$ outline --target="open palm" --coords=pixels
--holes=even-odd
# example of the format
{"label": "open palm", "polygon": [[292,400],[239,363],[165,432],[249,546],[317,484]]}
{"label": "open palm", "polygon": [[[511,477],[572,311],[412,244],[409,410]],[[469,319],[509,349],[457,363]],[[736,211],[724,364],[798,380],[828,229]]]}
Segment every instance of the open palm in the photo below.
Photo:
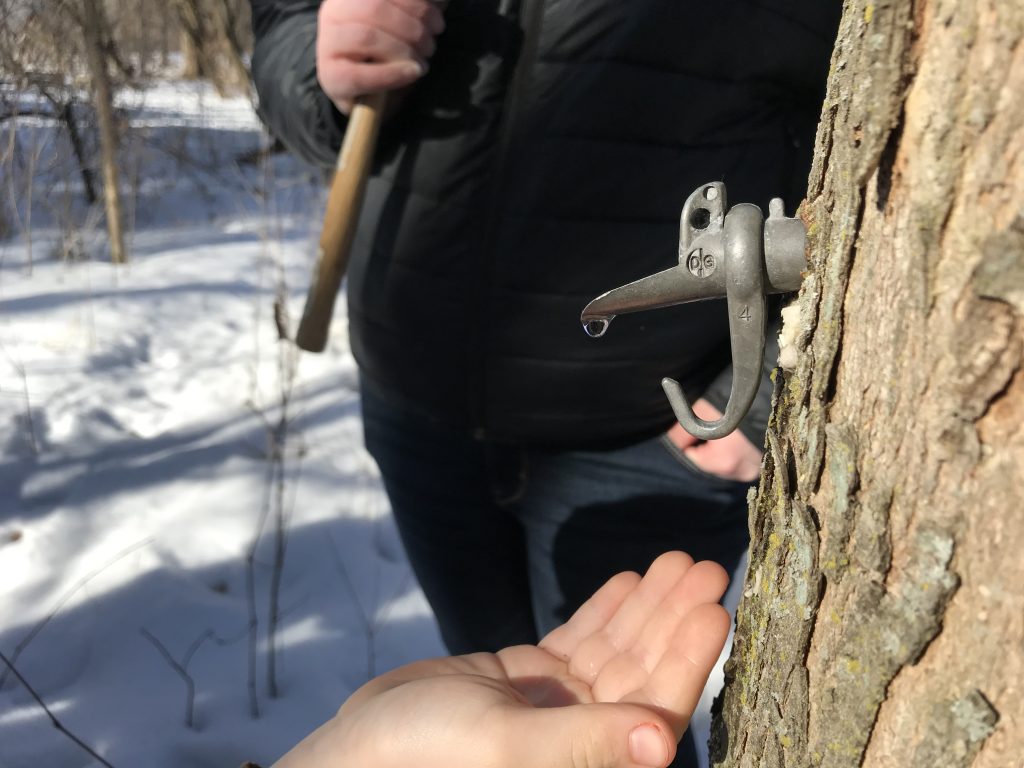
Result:
{"label": "open palm", "polygon": [[601,768],[668,765],[728,634],[729,616],[718,603],[728,583],[724,569],[711,562],[694,563],[688,555],[674,551],[656,559],[644,577],[624,572],[609,581],[563,625],[553,631],[536,646],[514,646],[498,652],[428,660],[410,664],[373,680],[354,693],[335,717],[278,764],[282,768],[308,768],[362,764],[378,768],[486,766],[490,768]]}

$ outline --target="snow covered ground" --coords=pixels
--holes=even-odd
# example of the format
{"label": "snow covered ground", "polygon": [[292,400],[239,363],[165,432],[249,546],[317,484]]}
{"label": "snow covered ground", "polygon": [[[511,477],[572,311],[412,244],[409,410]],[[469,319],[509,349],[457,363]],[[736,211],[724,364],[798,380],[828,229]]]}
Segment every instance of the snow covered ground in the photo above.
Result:
{"label": "snow covered ground", "polygon": [[[362,447],[355,368],[347,347],[344,301],[340,302],[328,354],[294,359],[278,341],[273,315],[274,297],[282,295],[293,319],[300,313],[322,206],[322,192],[312,175],[284,156],[263,165],[240,165],[235,159],[264,140],[248,101],[221,99],[202,86],[165,83],[121,98],[134,128],[127,152],[131,265],[108,265],[97,215],[79,210],[82,187],[49,123],[22,123],[17,140],[28,163],[0,183],[0,194],[18,202],[13,235],[0,244],[0,646],[62,724],[118,768],[231,767],[249,759],[268,764],[323,720],[367,677],[411,660],[443,652],[432,616],[408,569],[373,463]],[[73,768],[100,765],[55,728],[23,686],[0,668],[0,767]],[[269,651],[279,517],[287,527],[285,565],[280,575],[276,653]],[[270,658],[276,661],[277,696],[270,696]]]}
{"label": "snow covered ground", "polygon": [[[219,99],[202,87],[165,84],[129,98],[133,125],[146,140],[132,142],[139,173],[129,267],[115,268],[104,261],[103,235],[87,217],[77,262],[59,262],[64,192],[81,193],[76,179],[45,171],[57,153],[51,128],[43,123],[22,127],[18,140],[39,152],[30,249],[20,234],[0,244],[0,645],[62,723],[116,766],[234,766],[249,758],[269,763],[336,708],[370,674],[443,650],[431,615],[406,565],[372,462],[362,448],[354,365],[347,348],[343,305],[326,355],[302,355],[291,386],[273,322],[273,300],[283,283],[294,317],[301,309],[322,200],[315,178],[287,158],[275,158],[268,168],[238,166],[233,158],[260,145],[260,128],[248,101]],[[21,685],[8,675],[0,694],[0,766],[92,766],[92,760],[55,729]],[[275,545],[275,515],[280,508],[289,518],[277,637],[278,698],[268,696],[268,628]],[[255,668],[259,720],[250,716],[248,554],[263,516],[262,534],[252,563],[259,632]],[[177,663],[199,640],[187,669],[195,688],[193,726],[185,725],[187,684],[157,648],[159,642]],[[273,458],[283,392],[288,396],[288,429],[280,462]]]}

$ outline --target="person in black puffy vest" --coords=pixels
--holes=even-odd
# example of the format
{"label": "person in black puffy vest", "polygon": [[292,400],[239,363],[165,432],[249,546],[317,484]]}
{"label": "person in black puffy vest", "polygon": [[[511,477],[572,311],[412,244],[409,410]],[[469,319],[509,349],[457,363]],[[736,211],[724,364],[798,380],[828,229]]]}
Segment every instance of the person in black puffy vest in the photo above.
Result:
{"label": "person in black puffy vest", "polygon": [[[728,319],[723,302],[705,302],[621,317],[600,341],[584,336],[579,312],[597,294],[676,264],[679,210],[690,191],[709,181],[724,180],[732,202],[766,203],[777,195],[793,205],[802,198],[841,4],[836,0],[453,0],[445,7],[423,0],[252,0],[255,40],[252,68],[262,119],[286,146],[312,164],[332,168],[353,100],[360,94],[388,90],[392,96],[347,275],[350,342],[360,369],[366,445],[378,464],[408,556],[453,655],[531,643],[566,619],[613,572],[640,569],[665,549],[677,548],[734,570],[747,543],[745,491],[758,474],[771,387],[766,383],[739,431],[722,440],[700,443],[677,426],[659,383],[666,375],[678,380],[702,417],[713,418],[725,408],[730,385]],[[676,765],[695,765],[692,747],[682,747]]]}

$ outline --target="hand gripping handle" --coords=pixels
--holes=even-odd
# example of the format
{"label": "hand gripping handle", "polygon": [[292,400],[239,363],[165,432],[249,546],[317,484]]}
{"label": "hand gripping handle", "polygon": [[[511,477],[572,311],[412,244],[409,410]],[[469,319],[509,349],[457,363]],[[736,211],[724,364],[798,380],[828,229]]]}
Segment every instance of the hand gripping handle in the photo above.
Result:
{"label": "hand gripping handle", "polygon": [[359,98],[350,115],[333,180],[330,188],[317,255],[317,259],[304,310],[296,336],[296,345],[303,350],[316,353],[325,350],[337,295],[346,271],[359,217],[386,101],[386,93],[382,92]]}

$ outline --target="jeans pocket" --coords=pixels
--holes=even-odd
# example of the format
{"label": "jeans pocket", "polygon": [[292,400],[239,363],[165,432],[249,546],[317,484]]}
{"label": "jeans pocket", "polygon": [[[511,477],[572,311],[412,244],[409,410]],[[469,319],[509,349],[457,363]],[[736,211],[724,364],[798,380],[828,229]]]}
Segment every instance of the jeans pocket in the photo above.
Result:
{"label": "jeans pocket", "polygon": [[499,507],[506,507],[518,503],[526,494],[529,476],[529,464],[527,451],[519,446],[511,446],[487,444],[484,447],[484,458],[489,486],[492,499]]}
{"label": "jeans pocket", "polygon": [[683,469],[696,478],[718,487],[734,491],[743,491],[755,484],[756,480],[745,482],[724,477],[703,469],[694,462],[669,438],[667,434],[663,434],[659,439],[662,447]]}

